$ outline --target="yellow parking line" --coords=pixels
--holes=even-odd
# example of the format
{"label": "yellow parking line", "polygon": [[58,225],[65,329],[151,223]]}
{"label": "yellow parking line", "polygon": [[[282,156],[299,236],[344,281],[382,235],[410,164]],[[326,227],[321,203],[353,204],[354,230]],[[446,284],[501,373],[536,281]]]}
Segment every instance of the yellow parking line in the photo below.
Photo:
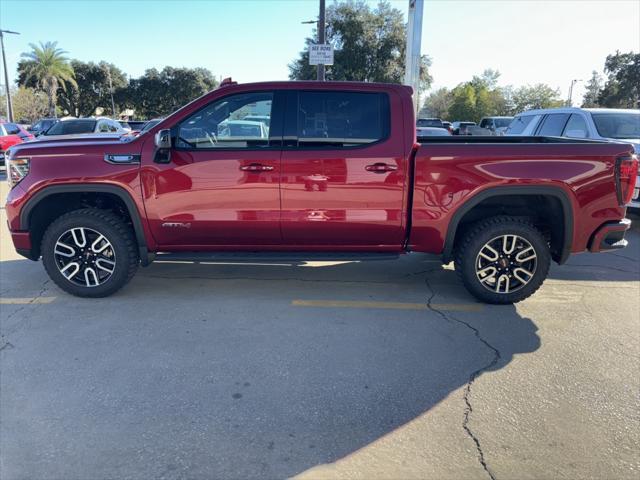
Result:
{"label": "yellow parking line", "polygon": [[52,302],[58,297],[27,297],[23,298],[0,298],[0,305],[9,305],[9,304],[13,305],[34,304],[47,304]]}
{"label": "yellow parking line", "polygon": [[[407,310],[428,310],[429,308],[426,303],[412,303],[390,302],[366,301],[319,300],[293,300],[291,305],[302,307],[348,308],[394,309]],[[431,304],[432,309],[444,311],[458,311],[473,312],[482,311],[483,304],[457,304]]]}

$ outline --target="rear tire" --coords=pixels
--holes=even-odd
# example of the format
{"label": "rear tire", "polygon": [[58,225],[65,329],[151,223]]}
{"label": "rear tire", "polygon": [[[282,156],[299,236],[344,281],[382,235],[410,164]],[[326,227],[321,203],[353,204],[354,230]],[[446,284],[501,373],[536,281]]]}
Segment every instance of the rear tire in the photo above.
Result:
{"label": "rear tire", "polygon": [[41,251],[44,267],[50,277],[61,289],[75,296],[96,298],[109,296],[124,286],[135,275],[139,262],[135,238],[131,228],[119,217],[109,211],[90,208],[70,212],[61,216],[51,223],[44,234],[41,246]]}
{"label": "rear tire", "polygon": [[549,247],[542,233],[535,226],[525,219],[503,216],[483,220],[473,225],[463,234],[455,253],[455,269],[469,292],[478,299],[484,302],[494,304],[510,304],[524,300],[537,291],[547,276],[551,257]]}

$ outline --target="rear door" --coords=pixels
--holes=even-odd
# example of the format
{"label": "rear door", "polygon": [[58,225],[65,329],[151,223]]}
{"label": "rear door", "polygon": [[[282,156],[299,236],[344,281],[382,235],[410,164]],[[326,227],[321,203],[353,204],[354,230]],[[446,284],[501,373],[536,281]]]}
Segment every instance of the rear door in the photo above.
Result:
{"label": "rear door", "polygon": [[413,124],[404,126],[401,99],[397,94],[381,91],[317,90],[289,91],[282,161],[281,189],[282,209],[281,219],[283,242],[293,246],[326,246],[373,250],[399,249],[403,240],[403,201],[407,165],[404,158],[403,128],[413,128]]}

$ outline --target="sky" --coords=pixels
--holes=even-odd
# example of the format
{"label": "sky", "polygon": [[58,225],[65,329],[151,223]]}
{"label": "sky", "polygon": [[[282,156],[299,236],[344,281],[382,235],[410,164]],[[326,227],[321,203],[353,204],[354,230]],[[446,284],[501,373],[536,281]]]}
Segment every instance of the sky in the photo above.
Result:
{"label": "sky", "polygon": [[[84,61],[111,61],[130,76],[139,76],[150,67],[205,67],[218,77],[230,76],[241,82],[288,79],[288,63],[297,57],[313,27],[300,22],[317,19],[318,6],[317,0],[47,0],[0,0],[0,28],[17,31],[21,35],[4,35],[10,83],[16,78],[16,67],[21,53],[29,50],[29,42],[54,41],[72,57]],[[561,90],[562,99],[566,97],[572,79],[584,80],[574,88],[574,103],[578,103],[593,69],[602,72],[606,56],[618,50],[640,52],[640,0],[425,0],[421,51],[432,58],[433,89],[445,86],[451,88],[488,68],[500,71],[500,85],[520,85],[544,83]],[[391,4],[407,15],[409,0],[391,0]]]}

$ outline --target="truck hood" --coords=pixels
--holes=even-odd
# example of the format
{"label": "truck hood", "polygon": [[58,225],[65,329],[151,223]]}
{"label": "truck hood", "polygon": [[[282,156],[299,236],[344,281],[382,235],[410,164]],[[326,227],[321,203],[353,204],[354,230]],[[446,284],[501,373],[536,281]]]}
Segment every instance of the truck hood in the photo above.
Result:
{"label": "truck hood", "polygon": [[34,140],[26,142],[13,146],[11,150],[14,156],[27,153],[31,154],[36,153],[44,153],[45,150],[49,150],[53,148],[67,148],[75,146],[85,148],[91,146],[103,146],[116,145],[130,142],[137,137],[125,134],[105,134],[87,135],[78,135],[42,136]]}

